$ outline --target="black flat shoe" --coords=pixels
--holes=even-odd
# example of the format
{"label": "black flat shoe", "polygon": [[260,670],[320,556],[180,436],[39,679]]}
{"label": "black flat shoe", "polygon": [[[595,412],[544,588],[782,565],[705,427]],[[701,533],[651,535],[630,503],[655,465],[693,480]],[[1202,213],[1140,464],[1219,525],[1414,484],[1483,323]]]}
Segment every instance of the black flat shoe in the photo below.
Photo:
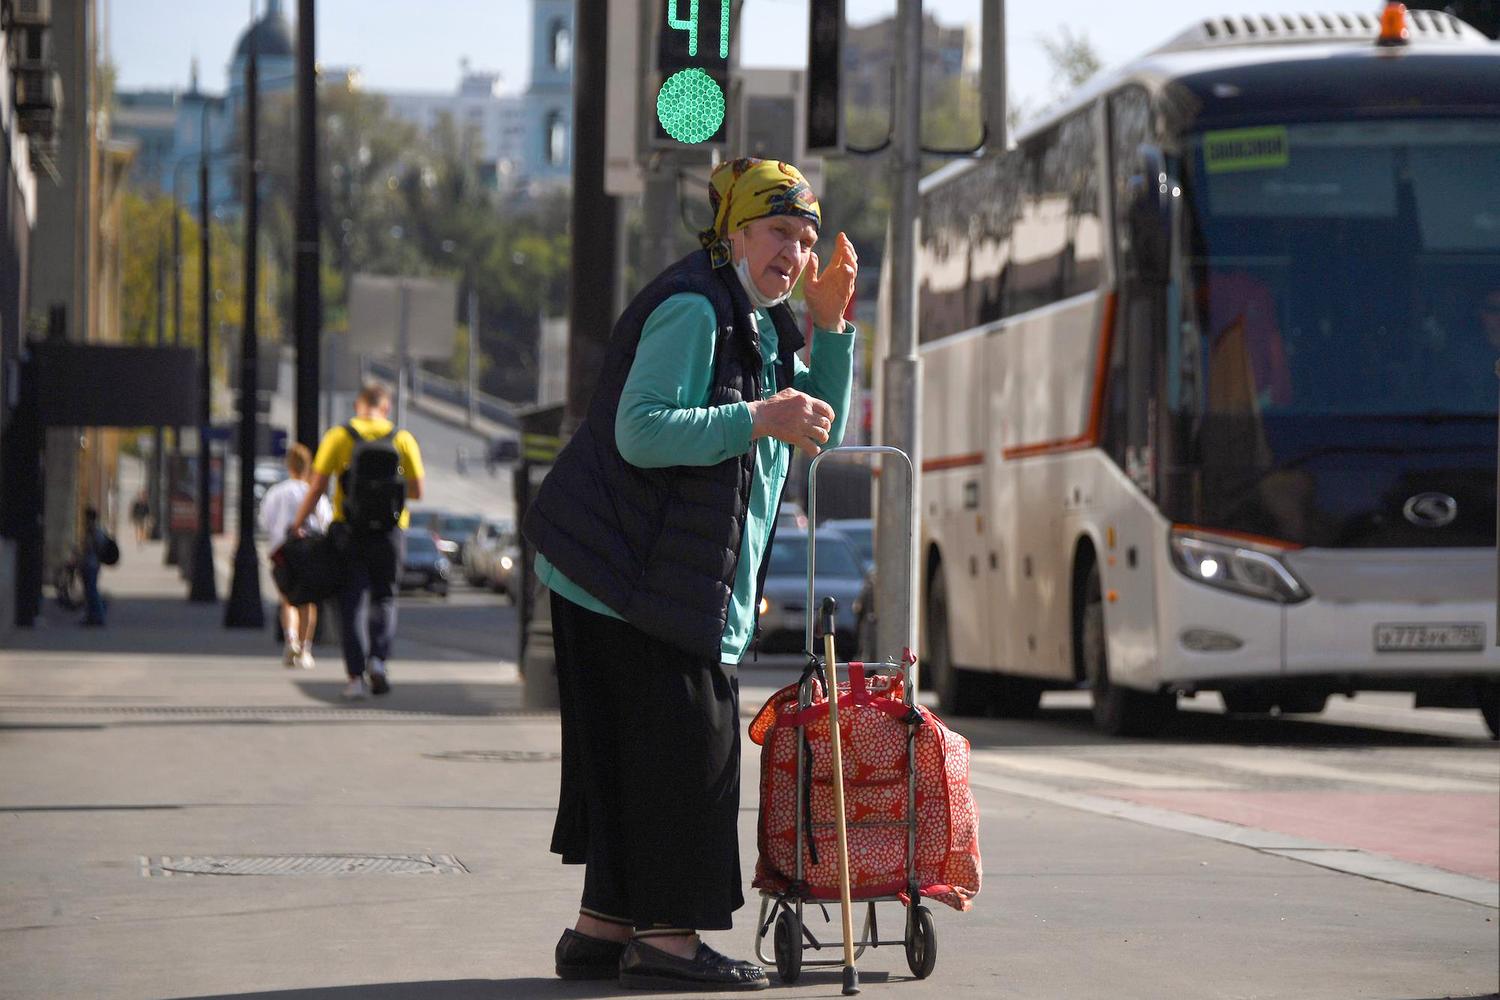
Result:
{"label": "black flat shoe", "polygon": [[594,980],[615,979],[620,973],[621,956],[625,946],[623,942],[613,942],[584,935],[570,928],[564,931],[555,948],[555,966],[558,977],[567,980]]}
{"label": "black flat shoe", "polygon": [[701,942],[693,959],[680,958],[633,938],[625,947],[619,966],[619,981],[623,987],[636,989],[722,991],[746,991],[766,989],[770,982],[763,969],[751,963],[730,959]]}

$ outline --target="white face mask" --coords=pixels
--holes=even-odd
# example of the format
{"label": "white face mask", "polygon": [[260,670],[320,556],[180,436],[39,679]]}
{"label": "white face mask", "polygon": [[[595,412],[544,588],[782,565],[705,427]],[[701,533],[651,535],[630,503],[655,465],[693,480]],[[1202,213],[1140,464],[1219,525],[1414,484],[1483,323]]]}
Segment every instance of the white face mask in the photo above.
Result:
{"label": "white face mask", "polygon": [[790,297],[791,289],[779,296],[772,298],[765,296],[754,283],[750,275],[748,257],[742,255],[734,266],[735,270],[753,305],[761,309],[767,309],[785,302]]}

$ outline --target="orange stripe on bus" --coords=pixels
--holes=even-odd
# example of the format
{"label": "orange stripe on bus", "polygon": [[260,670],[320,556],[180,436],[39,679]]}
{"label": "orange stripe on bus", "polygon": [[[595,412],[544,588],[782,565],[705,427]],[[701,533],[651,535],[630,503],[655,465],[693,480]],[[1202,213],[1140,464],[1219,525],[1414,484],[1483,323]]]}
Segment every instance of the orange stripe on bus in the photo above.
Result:
{"label": "orange stripe on bus", "polygon": [[1270,537],[1232,530],[1186,524],[1174,524],[1172,530],[1242,541],[1267,547],[1290,551],[1301,550],[1304,545]]}
{"label": "orange stripe on bus", "polygon": [[1014,446],[1002,452],[1004,459],[1009,460],[1088,449],[1097,446],[1102,419],[1108,368],[1114,334],[1118,296],[1112,290],[1106,296],[1101,325],[1101,337],[1090,401],[1090,415],[1085,433],[1071,438]]}
{"label": "orange stripe on bus", "polygon": [[922,465],[922,473],[928,473],[942,471],[964,467],[982,465],[984,461],[984,453],[977,452],[959,455],[945,456],[924,461]]}

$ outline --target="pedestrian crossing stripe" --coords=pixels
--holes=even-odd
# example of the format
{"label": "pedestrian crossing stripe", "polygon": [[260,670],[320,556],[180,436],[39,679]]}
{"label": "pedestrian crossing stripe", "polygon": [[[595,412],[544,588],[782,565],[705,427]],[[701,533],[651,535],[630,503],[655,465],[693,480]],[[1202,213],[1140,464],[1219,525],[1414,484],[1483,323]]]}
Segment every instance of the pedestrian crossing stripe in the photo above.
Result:
{"label": "pedestrian crossing stripe", "polygon": [[1420,762],[1421,767],[1437,770],[1446,771],[1489,781],[1492,790],[1500,787],[1500,756],[1489,754],[1484,756],[1466,760],[1443,760],[1425,759]]}
{"label": "pedestrian crossing stripe", "polygon": [[1270,777],[1298,778],[1372,785],[1418,791],[1437,792],[1495,793],[1495,785],[1471,780],[1431,775],[1350,769],[1278,755],[1211,755],[1200,759],[1219,767]]}
{"label": "pedestrian crossing stripe", "polygon": [[[1366,770],[1301,760],[1288,756],[1253,753],[1245,754],[1210,754],[1196,758],[1196,762],[1210,768],[1266,778],[1289,778],[1427,792],[1496,794],[1498,776],[1483,772],[1484,762],[1447,762],[1449,769],[1457,771],[1465,777],[1385,770]],[[974,767],[996,773],[1010,773],[1112,786],[1165,790],[1235,790],[1250,787],[1246,782],[1178,771],[1167,773],[1108,764],[1069,755],[1001,752],[978,749],[971,754]],[[1415,767],[1428,768],[1429,762],[1414,763]],[[1445,769],[1442,763],[1433,763],[1432,769]]]}
{"label": "pedestrian crossing stripe", "polygon": [[1239,787],[1213,778],[1176,773],[1172,774],[1132,770],[1068,756],[1002,753],[981,750],[973,752],[971,759],[976,766],[990,767],[1042,776],[1058,777],[1151,789],[1229,789]]}

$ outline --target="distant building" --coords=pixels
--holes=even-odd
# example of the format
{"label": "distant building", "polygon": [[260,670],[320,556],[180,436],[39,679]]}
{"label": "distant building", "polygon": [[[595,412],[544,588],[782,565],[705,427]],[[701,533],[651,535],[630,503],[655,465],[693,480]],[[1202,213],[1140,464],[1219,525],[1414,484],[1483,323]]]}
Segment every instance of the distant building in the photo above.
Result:
{"label": "distant building", "polygon": [[[188,91],[180,93],[165,91],[118,91],[114,96],[113,137],[135,144],[136,158],[131,174],[134,186],[171,194],[179,181],[185,186],[182,202],[196,211],[197,183],[194,171],[205,143],[212,156],[233,149],[237,143],[237,130],[245,100],[245,74],[252,43],[257,55],[260,93],[263,101],[268,95],[293,93],[295,86],[295,39],[281,0],[269,0],[264,15],[239,37],[228,66],[228,93],[214,96],[201,91],[196,58]],[[234,212],[235,172],[239,164],[232,157],[220,156],[210,172],[210,204]]]}
{"label": "distant building", "polygon": [[[894,84],[895,18],[888,18],[872,24],[847,28],[844,58],[845,79],[848,106],[867,110],[890,109]],[[965,26],[944,27],[930,14],[925,18],[923,34],[923,87],[925,93],[931,93],[940,85],[961,78],[970,67],[969,29]]]}
{"label": "distant building", "polygon": [[[523,94],[501,94],[499,74],[462,67],[458,88],[452,92],[371,91],[385,97],[393,114],[429,132],[447,115],[461,131],[472,127],[479,139],[475,154],[485,179],[499,189],[567,184],[571,177],[571,149],[573,0],[532,0],[533,74]],[[239,38],[230,61],[228,94],[211,96],[200,89],[196,61],[187,92],[118,91],[113,135],[136,144],[134,185],[171,194],[177,182],[184,183],[183,203],[196,208],[197,188],[193,170],[205,141],[211,153],[233,149],[244,100],[244,70],[252,42],[257,50],[261,97],[295,92],[295,35],[279,0],[268,0],[266,12]],[[236,211],[233,160],[222,157],[211,171],[210,204],[229,212]],[[355,68],[323,69],[323,81],[358,87],[360,74]]]}
{"label": "distant building", "polygon": [[533,0],[533,44],[532,77],[527,93],[527,134],[523,157],[523,170],[529,179],[540,182],[567,183],[571,178],[572,132],[573,0]]}
{"label": "distant building", "polygon": [[482,177],[493,186],[507,189],[522,180],[527,122],[525,99],[519,96],[507,96],[499,92],[499,74],[472,70],[464,64],[458,88],[454,93],[409,92],[395,91],[383,93],[391,113],[428,132],[438,127],[446,116],[461,133],[473,132],[478,143],[475,153]]}
{"label": "distant building", "polygon": [[133,141],[136,147],[133,174],[140,186],[161,190],[163,182],[176,160],[178,108],[178,94],[173,91],[138,91],[117,93],[111,120],[113,135]]}

